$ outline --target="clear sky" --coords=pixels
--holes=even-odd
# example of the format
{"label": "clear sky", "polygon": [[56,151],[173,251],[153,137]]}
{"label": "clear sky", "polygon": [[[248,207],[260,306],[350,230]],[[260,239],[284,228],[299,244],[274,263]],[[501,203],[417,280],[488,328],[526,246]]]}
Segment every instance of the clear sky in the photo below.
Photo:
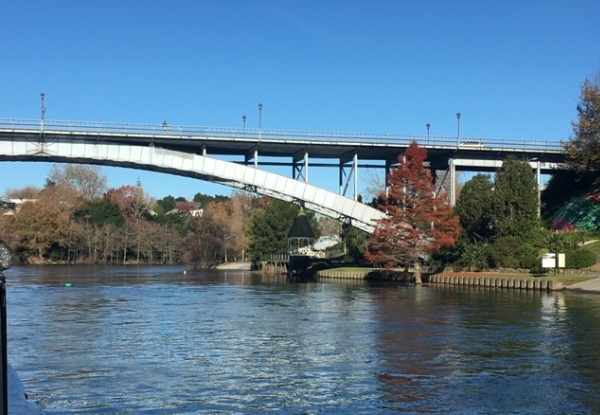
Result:
{"label": "clear sky", "polygon": [[[262,128],[274,129],[426,135],[427,122],[432,136],[455,136],[457,128],[456,112],[461,112],[460,136],[561,141],[570,138],[582,81],[600,71],[599,27],[600,3],[596,0],[256,0],[162,0],[21,0],[1,2],[0,9],[0,118],[40,118],[40,92],[45,92],[46,119],[144,123],[240,127],[245,113],[247,128],[258,128],[258,102],[263,102]],[[232,189],[170,175],[103,167],[111,188],[140,181],[146,192],[158,198],[170,195],[192,198],[196,193],[230,194]],[[44,185],[50,164],[0,162],[0,196],[9,188]],[[337,170],[328,173],[337,180]]]}

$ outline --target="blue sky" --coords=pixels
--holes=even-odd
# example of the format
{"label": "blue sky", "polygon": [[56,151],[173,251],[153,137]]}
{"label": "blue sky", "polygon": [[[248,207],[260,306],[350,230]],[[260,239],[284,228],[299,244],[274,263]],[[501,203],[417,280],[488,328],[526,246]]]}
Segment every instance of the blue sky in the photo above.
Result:
{"label": "blue sky", "polygon": [[[40,92],[46,93],[47,120],[95,121],[170,124],[240,127],[245,113],[248,128],[258,128],[258,102],[263,102],[262,127],[274,129],[426,135],[426,124],[431,123],[431,136],[455,136],[457,127],[456,112],[461,111],[460,136],[565,141],[571,135],[581,83],[600,71],[600,51],[596,49],[600,34],[600,4],[597,0],[531,1],[432,0],[259,0],[246,2],[237,0],[119,1],[111,0],[4,1],[0,7],[0,118],[40,118]],[[103,167],[111,188],[140,181],[148,194],[158,198],[170,195],[192,198],[195,193],[229,194],[231,189],[196,180],[141,171]],[[0,167],[0,196],[8,189],[30,185],[43,186],[50,164],[1,162]],[[335,191],[337,170],[319,176],[332,176]]]}

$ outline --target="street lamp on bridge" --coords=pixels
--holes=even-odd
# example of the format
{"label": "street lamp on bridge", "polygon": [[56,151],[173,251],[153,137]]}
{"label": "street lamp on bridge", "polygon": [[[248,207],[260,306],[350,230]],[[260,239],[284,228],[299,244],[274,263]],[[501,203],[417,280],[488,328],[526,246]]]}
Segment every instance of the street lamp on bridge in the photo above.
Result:
{"label": "street lamp on bridge", "polygon": [[460,134],[460,123],[461,113],[459,112],[458,111],[456,115],[457,119],[457,147],[459,146]]}
{"label": "street lamp on bridge", "polygon": [[42,133],[44,129],[45,117],[46,108],[44,102],[45,98],[45,94],[43,91],[40,95],[41,99],[41,127]]}
{"label": "street lamp on bridge", "polygon": [[262,114],[263,104],[261,103],[258,104],[259,114],[259,143],[260,143],[262,136]]}
{"label": "street lamp on bridge", "polygon": [[430,125],[431,127],[430,123],[428,123],[426,124],[427,132],[427,142],[429,146],[430,137],[430,133],[429,135],[430,129]]}

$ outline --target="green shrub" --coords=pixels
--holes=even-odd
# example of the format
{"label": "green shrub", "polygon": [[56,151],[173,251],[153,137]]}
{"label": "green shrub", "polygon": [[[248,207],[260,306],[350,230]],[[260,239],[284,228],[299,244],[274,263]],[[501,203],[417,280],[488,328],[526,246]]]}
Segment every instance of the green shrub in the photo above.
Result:
{"label": "green shrub", "polygon": [[539,260],[534,266],[530,268],[530,272],[531,274],[540,275],[544,275],[548,274],[550,269],[548,268],[543,268],[541,264],[541,258],[539,258]]}
{"label": "green shrub", "polygon": [[519,268],[531,269],[537,263],[538,251],[533,245],[529,244],[521,244],[515,251],[515,256],[519,263]]}
{"label": "green shrub", "polygon": [[491,254],[490,245],[481,243],[479,244],[471,244],[463,246],[463,251],[460,257],[459,262],[460,266],[469,271],[480,271],[490,267],[490,258]]}
{"label": "green shrub", "polygon": [[521,238],[510,236],[505,236],[497,239],[494,243],[492,247],[491,257],[496,267],[517,268],[519,267],[519,260],[517,256],[517,251],[522,243]]}
{"label": "green shrub", "polygon": [[577,249],[579,250],[570,251],[566,253],[566,267],[572,269],[579,269],[589,267],[596,264],[596,254],[588,249]]}

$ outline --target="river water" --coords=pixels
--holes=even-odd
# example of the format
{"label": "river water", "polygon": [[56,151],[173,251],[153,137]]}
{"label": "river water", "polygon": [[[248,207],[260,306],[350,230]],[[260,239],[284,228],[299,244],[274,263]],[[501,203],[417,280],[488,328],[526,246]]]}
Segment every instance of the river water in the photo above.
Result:
{"label": "river water", "polygon": [[23,381],[31,399],[39,401],[47,414],[329,414],[600,414],[600,295],[531,292],[469,287],[418,287],[336,282],[292,283],[281,277],[267,278],[245,272],[195,271],[177,267],[15,267],[5,272],[7,287],[9,359]]}

